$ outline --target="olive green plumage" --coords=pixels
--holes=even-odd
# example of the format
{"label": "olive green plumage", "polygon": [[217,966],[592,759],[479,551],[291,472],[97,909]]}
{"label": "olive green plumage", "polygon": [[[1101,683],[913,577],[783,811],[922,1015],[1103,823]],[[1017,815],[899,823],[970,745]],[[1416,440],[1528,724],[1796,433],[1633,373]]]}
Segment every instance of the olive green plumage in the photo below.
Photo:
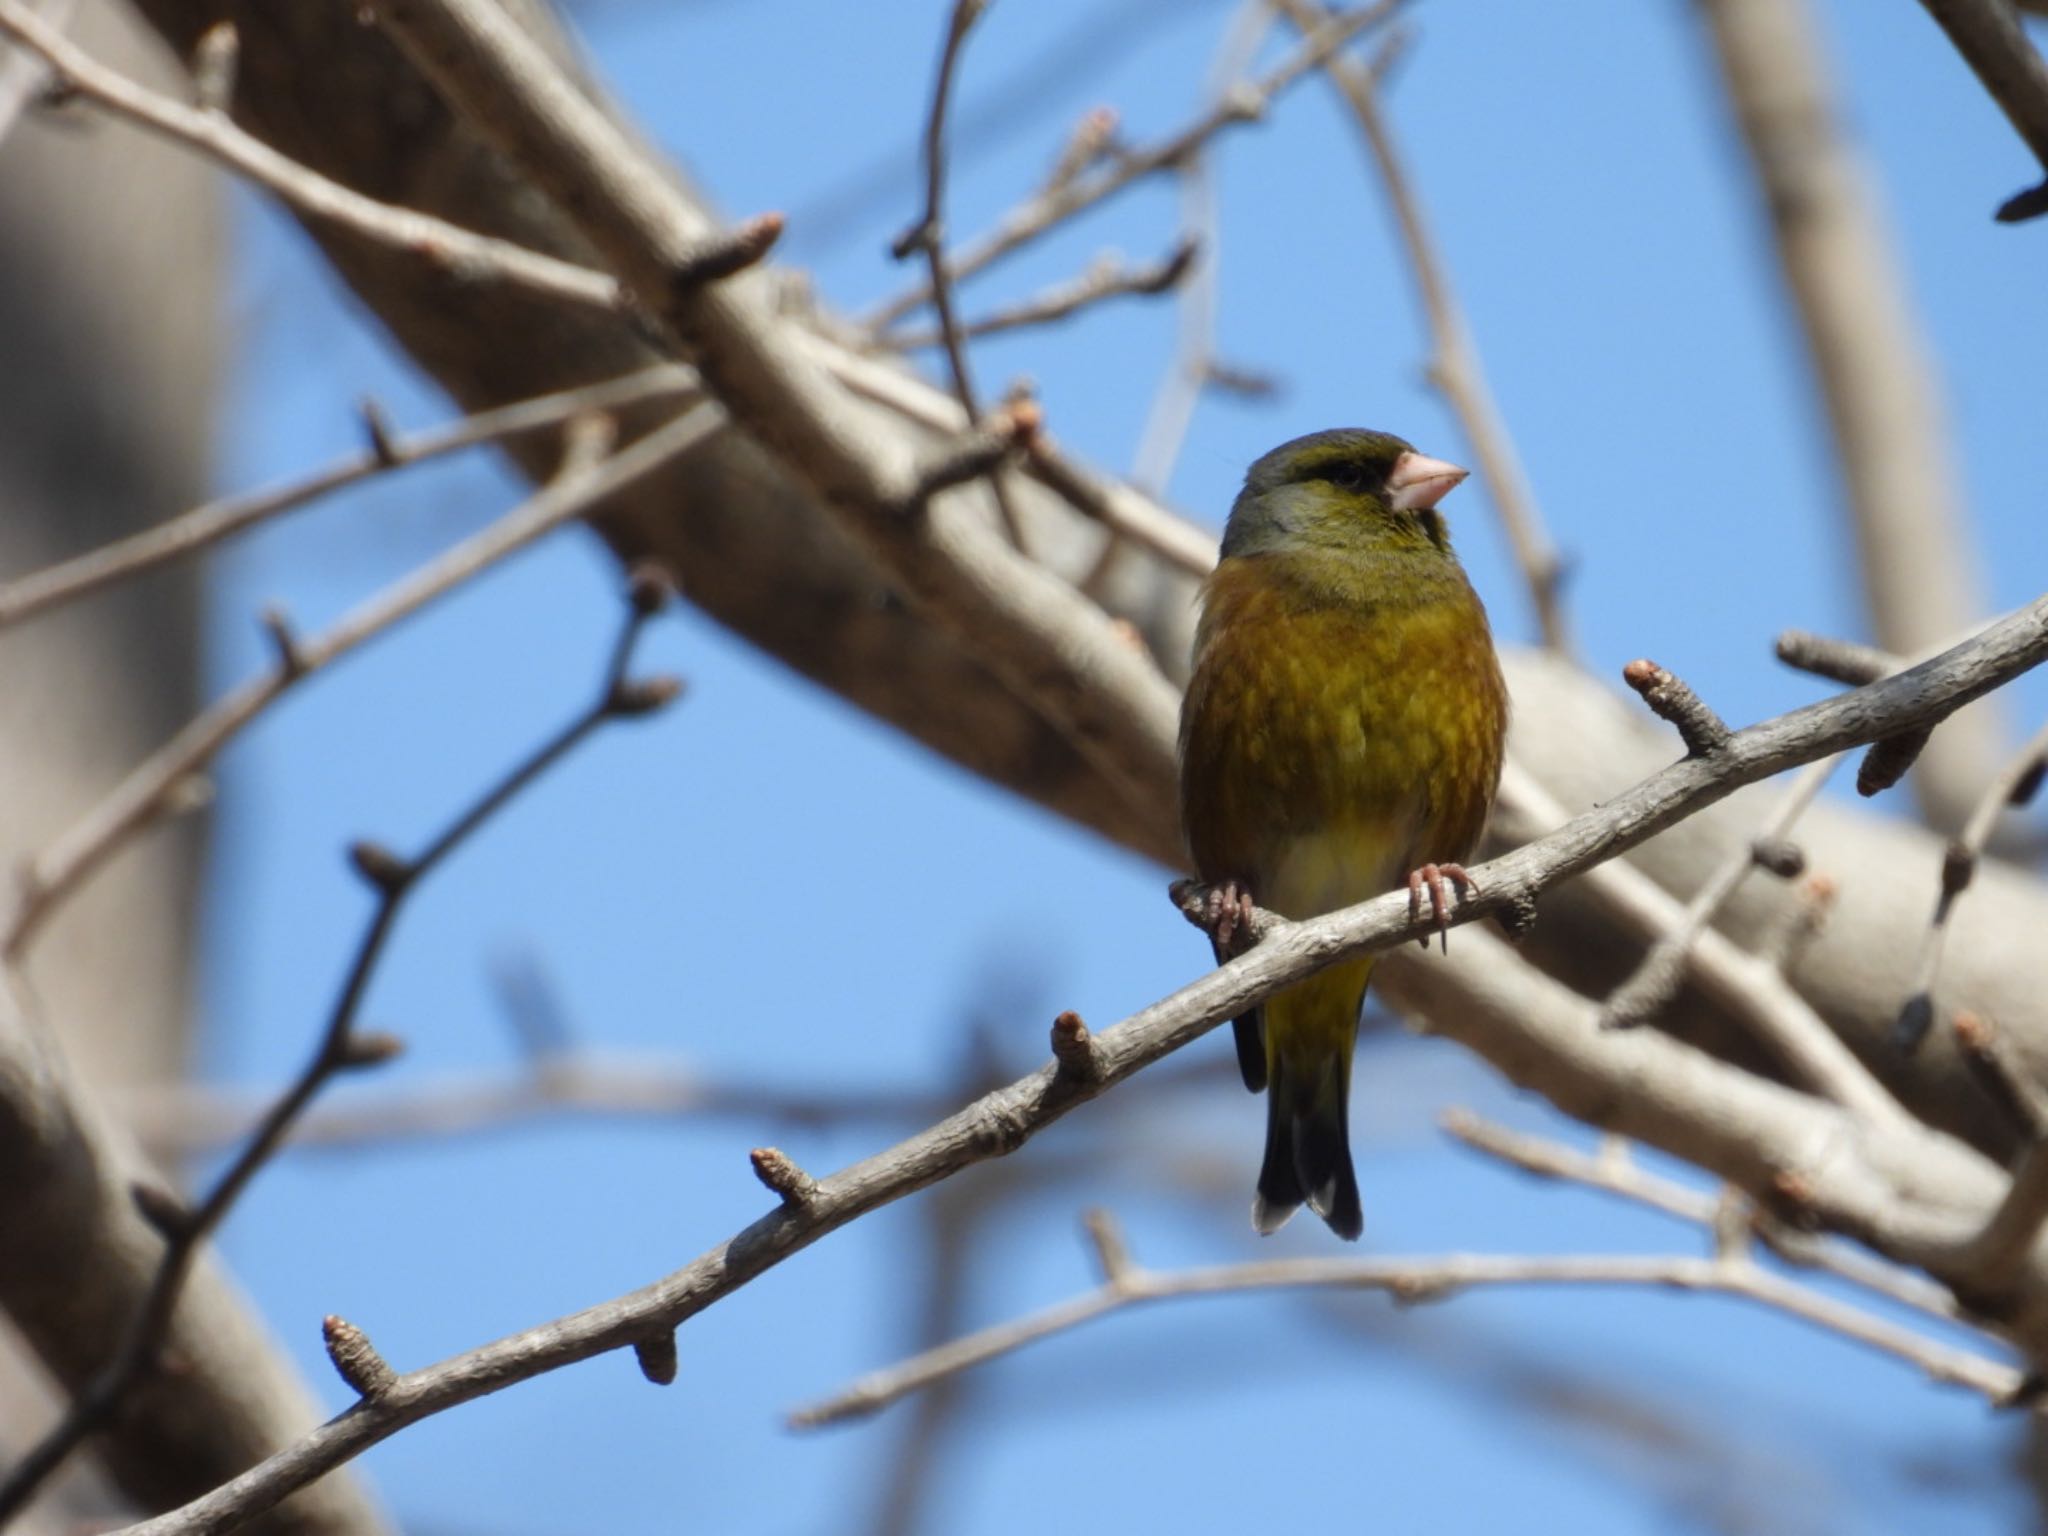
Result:
{"label": "olive green plumage", "polygon": [[[1463,475],[1389,435],[1344,428],[1295,439],[1253,464],[1226,527],[1220,564],[1206,584],[1180,733],[1182,820],[1198,874],[1213,887],[1233,882],[1260,905],[1292,918],[1307,918],[1402,887],[1412,869],[1460,860],[1475,848],[1499,778],[1508,705],[1484,610],[1452,552],[1434,502]],[[1305,1201],[1341,1236],[1355,1239],[1363,1226],[1346,1130],[1350,1064],[1371,958],[1331,966],[1235,1022],[1246,1086],[1269,1091],[1267,1146],[1253,1218],[1267,1232]]]}

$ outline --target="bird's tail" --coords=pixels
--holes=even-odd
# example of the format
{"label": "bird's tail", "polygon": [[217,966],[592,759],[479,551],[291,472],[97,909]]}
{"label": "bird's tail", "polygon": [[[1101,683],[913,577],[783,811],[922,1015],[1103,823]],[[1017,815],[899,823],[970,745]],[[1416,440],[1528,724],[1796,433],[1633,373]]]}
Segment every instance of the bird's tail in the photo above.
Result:
{"label": "bird's tail", "polygon": [[1349,1076],[1359,1014],[1372,966],[1371,958],[1331,967],[1269,1000],[1264,1008],[1268,1086],[1268,1125],[1264,1157],[1253,1208],[1253,1223],[1262,1234],[1276,1231],[1304,1202],[1341,1238],[1355,1241],[1362,1232],[1362,1212],[1348,1138]]}

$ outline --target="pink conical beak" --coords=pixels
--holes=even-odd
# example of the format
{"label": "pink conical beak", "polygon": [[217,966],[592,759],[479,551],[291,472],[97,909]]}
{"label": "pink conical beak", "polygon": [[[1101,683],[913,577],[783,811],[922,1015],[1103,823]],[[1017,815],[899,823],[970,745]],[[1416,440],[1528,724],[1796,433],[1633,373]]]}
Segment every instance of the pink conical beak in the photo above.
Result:
{"label": "pink conical beak", "polygon": [[1414,510],[1434,508],[1440,499],[1467,477],[1468,471],[1451,463],[1409,450],[1400,454],[1386,482],[1394,510]]}

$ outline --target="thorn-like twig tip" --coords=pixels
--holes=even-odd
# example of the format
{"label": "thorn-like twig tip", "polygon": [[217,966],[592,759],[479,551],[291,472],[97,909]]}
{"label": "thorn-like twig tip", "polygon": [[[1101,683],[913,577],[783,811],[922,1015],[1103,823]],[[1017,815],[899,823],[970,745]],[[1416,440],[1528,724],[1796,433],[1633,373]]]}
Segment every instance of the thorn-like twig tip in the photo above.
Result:
{"label": "thorn-like twig tip", "polygon": [[1960,840],[1951,840],[1944,851],[1941,875],[1941,892],[1945,898],[1952,899],[1967,889],[1972,882],[1977,868],[1976,852],[1966,843]]}
{"label": "thorn-like twig tip", "polygon": [[756,1148],[749,1155],[753,1169],[760,1182],[780,1198],[785,1207],[798,1210],[809,1204],[815,1196],[818,1187],[815,1180],[778,1149],[770,1147]]}
{"label": "thorn-like twig tip", "polygon": [[269,604],[260,612],[259,621],[271,646],[280,677],[286,681],[298,678],[307,670],[305,658],[288,614],[279,604]]}
{"label": "thorn-like twig tip", "polygon": [[2016,194],[2008,199],[1995,211],[1996,222],[2007,223],[2024,222],[2048,213],[2048,179],[2039,184]]}
{"label": "thorn-like twig tip", "polygon": [[935,220],[926,217],[907,227],[891,241],[888,250],[892,260],[904,261],[938,244],[940,240],[940,230]]}
{"label": "thorn-like twig tip", "polygon": [[1781,662],[1796,669],[1850,686],[1863,686],[1883,678],[1901,665],[1897,658],[1877,648],[1803,630],[1793,629],[1780,632],[1774,643],[1774,653]]}
{"label": "thorn-like twig tip", "polygon": [[643,561],[633,567],[628,580],[627,597],[633,611],[643,617],[650,617],[660,612],[674,596],[675,584],[667,568],[655,561]]}
{"label": "thorn-like twig tip", "polygon": [[191,1212],[182,1199],[162,1185],[150,1181],[138,1180],[131,1183],[129,1193],[134,1206],[146,1222],[167,1241],[176,1241],[184,1235],[191,1225]]}
{"label": "thorn-like twig tip", "polygon": [[1057,1016],[1051,1027],[1051,1048],[1061,1074],[1082,1081],[1091,1081],[1100,1077],[1102,1068],[1100,1049],[1082,1018],[1075,1011],[1067,1010]]}
{"label": "thorn-like twig tip", "polygon": [[649,1382],[658,1386],[670,1386],[677,1378],[679,1366],[676,1338],[673,1330],[667,1330],[653,1336],[635,1342],[633,1347],[637,1362],[643,1375]]}
{"label": "thorn-like twig tip", "polygon": [[196,103],[203,111],[227,113],[232,105],[239,59],[239,35],[232,21],[221,20],[208,27],[201,35],[192,55],[191,68]]}
{"label": "thorn-like twig tip", "polygon": [[[2039,1406],[2048,1395],[2048,1374],[2037,1369],[2027,1371],[2010,1391],[1996,1401],[1994,1406],[2008,1410],[2031,1409]],[[2044,203],[2043,211],[2048,211],[2048,203]]]}
{"label": "thorn-like twig tip", "polygon": [[1918,758],[1931,736],[1932,726],[1915,729],[1875,742],[1865,754],[1859,767],[1856,783],[1857,794],[1866,798],[1872,797],[1897,784]]}
{"label": "thorn-like twig tip", "polygon": [[342,1070],[365,1070],[386,1064],[404,1053],[406,1046],[404,1040],[392,1032],[381,1030],[351,1031],[340,1047],[339,1064]]}
{"label": "thorn-like twig tip", "polygon": [[366,839],[350,843],[348,850],[349,861],[358,874],[382,894],[392,896],[403,890],[414,874],[414,865],[382,844]]}
{"label": "thorn-like twig tip", "polygon": [[1757,866],[1782,879],[1794,880],[1806,871],[1806,857],[1801,845],[1787,838],[1758,836],[1751,844],[1751,858]]}
{"label": "thorn-like twig tip", "polygon": [[759,263],[778,242],[786,227],[785,215],[771,211],[751,218],[709,237],[674,263],[669,272],[671,290],[680,293],[733,276]]}
{"label": "thorn-like twig tip", "polygon": [[1924,991],[1913,994],[1902,1007],[1893,1029],[1893,1043],[1898,1050],[1907,1055],[1915,1054],[1931,1029],[1934,1017],[1932,998]]}
{"label": "thorn-like twig tip", "polygon": [[322,1333],[327,1354],[343,1381],[362,1398],[374,1399],[384,1395],[397,1383],[397,1374],[381,1356],[358,1326],[336,1315],[323,1318]]}
{"label": "thorn-like twig tip", "polygon": [[1096,1260],[1102,1281],[1112,1287],[1121,1286],[1129,1279],[1135,1268],[1129,1254],[1128,1246],[1114,1217],[1105,1209],[1097,1207],[1085,1211],[1082,1218],[1084,1231]]}
{"label": "thorn-like twig tip", "polygon": [[658,674],[644,678],[620,680],[607,699],[606,711],[611,717],[623,719],[639,718],[662,710],[675,701],[684,690],[683,679],[671,674]]}
{"label": "thorn-like twig tip", "polygon": [[164,815],[175,817],[194,813],[210,805],[214,797],[214,783],[208,775],[196,772],[182,775],[167,788],[161,803]]}
{"label": "thorn-like twig tip", "polygon": [[2021,809],[2029,805],[2039,790],[2048,771],[2048,756],[2034,761],[2015,782],[2007,802],[2010,808]]}
{"label": "thorn-like twig tip", "polygon": [[1520,943],[1535,926],[1538,916],[1538,907],[1535,898],[1524,891],[1507,897],[1494,908],[1493,917],[1504,936],[1512,943]]}
{"label": "thorn-like twig tip", "polygon": [[1708,757],[1724,748],[1731,735],[1728,727],[1685,681],[1649,659],[1636,659],[1623,667],[1623,679],[1638,693],[1651,710],[1677,729],[1691,756]]}
{"label": "thorn-like twig tip", "polygon": [[373,397],[365,396],[358,402],[358,414],[370,449],[379,467],[385,469],[397,467],[402,461],[394,429],[381,404]]}

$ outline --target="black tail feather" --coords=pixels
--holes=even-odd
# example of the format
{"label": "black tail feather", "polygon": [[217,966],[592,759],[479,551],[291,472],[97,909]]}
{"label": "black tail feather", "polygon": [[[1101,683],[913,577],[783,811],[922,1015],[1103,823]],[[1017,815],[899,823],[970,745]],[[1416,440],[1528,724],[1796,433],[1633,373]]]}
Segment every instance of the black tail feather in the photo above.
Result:
{"label": "black tail feather", "polygon": [[1266,1047],[1261,1009],[1254,1009],[1232,1020],[1238,1063],[1245,1088],[1254,1093],[1263,1091],[1267,1085]]}
{"label": "black tail feather", "polygon": [[1342,1239],[1357,1240],[1363,1231],[1362,1208],[1348,1141],[1348,1073],[1337,1070],[1303,1082],[1282,1061],[1270,1089],[1266,1144],[1253,1211],[1254,1224],[1262,1234],[1275,1231],[1304,1202]]}

